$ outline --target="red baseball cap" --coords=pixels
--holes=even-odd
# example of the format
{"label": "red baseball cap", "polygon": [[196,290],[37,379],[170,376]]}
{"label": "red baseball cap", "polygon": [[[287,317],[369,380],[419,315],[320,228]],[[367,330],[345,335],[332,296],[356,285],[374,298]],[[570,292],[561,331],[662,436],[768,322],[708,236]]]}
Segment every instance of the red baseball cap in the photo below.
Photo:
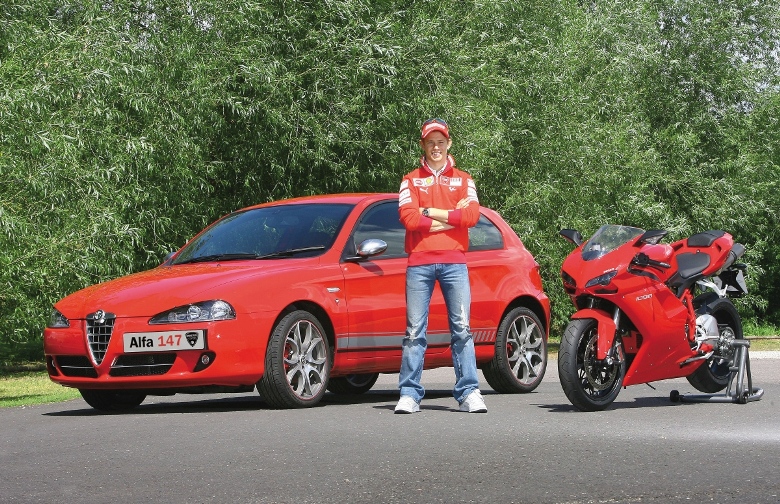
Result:
{"label": "red baseball cap", "polygon": [[427,119],[422,125],[421,130],[421,139],[425,139],[428,135],[434,131],[440,131],[445,137],[449,139],[450,137],[447,123],[443,119],[437,118]]}

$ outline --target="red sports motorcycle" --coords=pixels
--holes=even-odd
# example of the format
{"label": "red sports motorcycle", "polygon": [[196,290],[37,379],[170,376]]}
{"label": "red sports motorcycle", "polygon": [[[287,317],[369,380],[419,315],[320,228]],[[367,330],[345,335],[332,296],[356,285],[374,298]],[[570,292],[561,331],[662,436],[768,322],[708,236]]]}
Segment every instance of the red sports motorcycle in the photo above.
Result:
{"label": "red sports motorcycle", "polygon": [[[728,296],[737,297],[747,293],[744,277],[745,265],[735,262],[745,253],[745,248],[724,231],[706,231],[669,244],[658,243],[668,232],[616,225],[604,225],[586,242],[577,230],[565,229],[559,233],[578,247],[563,262],[561,273],[564,287],[577,309],[561,340],[558,361],[559,376],[564,392],[575,407],[584,411],[603,410],[615,400],[622,387],[684,376],[696,390],[711,394],[731,387],[737,364],[744,368],[749,344],[743,337],[740,316]],[[752,380],[746,390],[740,377],[736,402],[755,400]]]}

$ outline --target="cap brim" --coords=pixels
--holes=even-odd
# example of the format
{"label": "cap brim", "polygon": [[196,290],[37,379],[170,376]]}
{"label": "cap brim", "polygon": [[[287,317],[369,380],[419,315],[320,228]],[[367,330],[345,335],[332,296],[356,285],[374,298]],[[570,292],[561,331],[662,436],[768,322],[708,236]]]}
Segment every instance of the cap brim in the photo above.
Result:
{"label": "cap brim", "polygon": [[437,131],[441,132],[446,138],[450,138],[449,132],[447,127],[439,123],[432,123],[424,126],[421,130],[421,139],[427,138],[432,132]]}

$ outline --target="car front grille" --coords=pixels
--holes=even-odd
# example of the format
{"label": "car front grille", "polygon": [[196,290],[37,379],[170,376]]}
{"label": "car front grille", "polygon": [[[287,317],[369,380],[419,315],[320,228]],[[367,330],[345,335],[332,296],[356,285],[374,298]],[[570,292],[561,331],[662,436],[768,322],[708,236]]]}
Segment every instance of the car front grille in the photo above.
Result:
{"label": "car front grille", "polygon": [[78,377],[97,378],[97,372],[87,356],[65,356],[61,355],[56,357],[56,363],[59,367],[63,375],[70,377]]}
{"label": "car front grille", "polygon": [[161,375],[166,373],[172,366],[176,358],[176,353],[160,353],[158,354],[128,355],[123,355],[118,357],[112,366],[109,375],[115,377],[140,376]]}
{"label": "car front grille", "polygon": [[99,310],[86,316],[86,332],[90,353],[96,365],[100,365],[104,359],[112,334],[116,317],[114,314],[105,312]]}

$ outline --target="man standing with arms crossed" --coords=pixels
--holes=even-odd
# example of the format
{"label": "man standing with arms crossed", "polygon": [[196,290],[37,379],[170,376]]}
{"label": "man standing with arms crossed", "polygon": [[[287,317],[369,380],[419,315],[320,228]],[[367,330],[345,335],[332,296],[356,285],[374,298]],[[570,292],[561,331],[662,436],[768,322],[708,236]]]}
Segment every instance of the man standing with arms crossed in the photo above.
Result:
{"label": "man standing with arms crossed", "polygon": [[426,120],[422,125],[420,144],[424,152],[420,167],[406,175],[402,181],[399,193],[399,217],[406,230],[405,249],[408,254],[406,281],[407,325],[403,346],[402,361],[399,379],[400,398],[394,413],[417,413],[425,391],[420,382],[424,364],[429,309],[435,282],[439,282],[447,308],[451,340],[451,349],[456,381],[453,394],[463,412],[487,412],[479,387],[474,346],[470,329],[470,312],[471,294],[465,254],[469,245],[468,229],[476,224],[480,215],[475,185],[470,175],[456,168],[454,158],[448,154],[452,142],[446,122],[439,118]]}

